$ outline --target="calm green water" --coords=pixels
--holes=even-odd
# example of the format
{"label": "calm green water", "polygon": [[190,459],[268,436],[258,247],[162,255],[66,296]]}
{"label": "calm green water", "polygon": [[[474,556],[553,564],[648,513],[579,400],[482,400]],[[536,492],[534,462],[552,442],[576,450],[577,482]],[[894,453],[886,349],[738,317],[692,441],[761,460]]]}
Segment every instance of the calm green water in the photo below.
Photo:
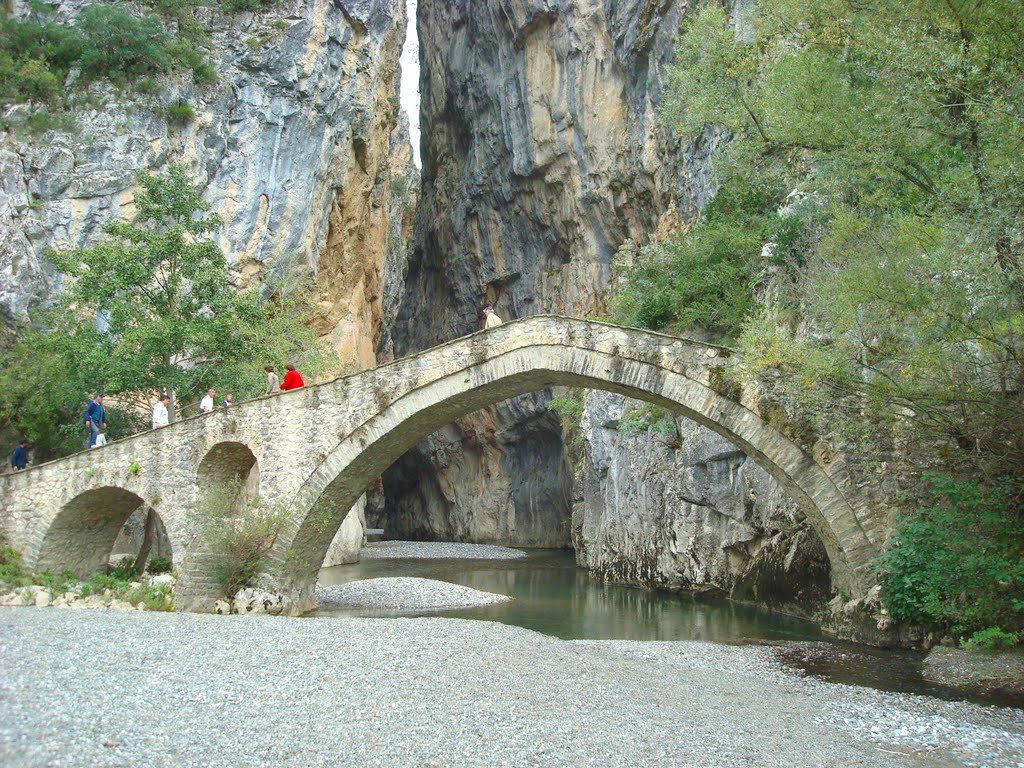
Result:
{"label": "calm green water", "polygon": [[768,614],[724,601],[699,601],[664,592],[602,584],[585,570],[576,567],[573,553],[561,550],[530,550],[526,558],[514,560],[407,559],[365,560],[357,564],[328,568],[320,572],[321,585],[342,584],[363,579],[400,576],[434,579],[515,597],[513,601],[487,606],[441,612],[331,611],[322,614],[367,616],[439,616],[496,621],[526,628],[564,639],[695,640],[730,643],[761,640],[817,640],[822,636],[810,622],[776,614]]}

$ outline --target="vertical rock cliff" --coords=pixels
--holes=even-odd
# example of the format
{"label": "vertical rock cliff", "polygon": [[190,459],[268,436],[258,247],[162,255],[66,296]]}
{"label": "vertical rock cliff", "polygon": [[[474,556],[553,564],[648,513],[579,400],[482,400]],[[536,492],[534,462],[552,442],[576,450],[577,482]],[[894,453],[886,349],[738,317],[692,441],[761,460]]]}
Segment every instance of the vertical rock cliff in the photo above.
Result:
{"label": "vertical rock cliff", "polygon": [[[690,217],[711,194],[707,160],[716,138],[682,148],[656,126],[655,111],[662,76],[681,11],[681,3],[492,0],[480,3],[420,0],[418,24],[421,49],[421,123],[423,127],[423,189],[402,302],[393,333],[396,353],[414,351],[477,329],[480,307],[489,302],[506,320],[545,311],[585,316],[599,310],[617,247],[628,237],[643,238],[663,225]],[[385,476],[390,530],[399,535],[477,538],[535,545],[567,546],[571,480],[555,418],[546,413],[544,393],[507,403],[445,429],[407,455]],[[669,148],[679,163],[662,161]]]}
{"label": "vertical rock cliff", "polygon": [[[461,0],[420,0],[423,193],[393,339],[398,353],[424,348],[477,329],[479,308],[490,303],[504,319],[549,312],[585,316],[602,311],[617,250],[628,238],[642,243],[666,229],[691,222],[714,192],[710,159],[721,137],[712,130],[692,145],[678,142],[657,122],[657,109],[685,3],[677,0]],[[796,575],[803,551],[787,558],[796,539],[809,541],[804,575],[816,581],[824,556],[812,534],[804,535],[802,517],[767,476],[713,434],[689,424],[681,447],[654,444],[650,436],[623,437],[603,427],[631,405],[608,395],[587,396],[584,468],[575,479],[545,392],[510,401],[444,429],[404,456],[385,476],[388,530],[394,535],[562,545],[573,513],[572,537],[580,562],[613,579],[740,595]],[[780,585],[780,602],[803,599]]]}
{"label": "vertical rock cliff", "polygon": [[[315,277],[319,308],[318,327],[338,348],[339,364],[372,365],[383,330],[380,276],[388,237],[392,192],[392,135],[398,120],[397,87],[398,56],[404,39],[405,6],[400,0],[296,0],[275,3],[264,13],[227,15],[203,7],[203,24],[212,39],[209,54],[218,79],[215,85],[200,87],[184,76],[164,79],[159,95],[121,94],[102,84],[89,85],[89,103],[73,111],[77,129],[30,138],[16,128],[0,137],[0,310],[9,321],[23,320],[29,307],[44,303],[60,283],[42,255],[46,247],[79,247],[93,243],[108,218],[130,215],[136,170],[157,170],[172,162],[185,165],[202,187],[204,197],[224,220],[219,243],[231,262],[240,287],[298,277]],[[165,107],[182,103],[192,106],[196,117],[184,126],[168,122]],[[58,3],[60,15],[70,18],[84,3]]]}

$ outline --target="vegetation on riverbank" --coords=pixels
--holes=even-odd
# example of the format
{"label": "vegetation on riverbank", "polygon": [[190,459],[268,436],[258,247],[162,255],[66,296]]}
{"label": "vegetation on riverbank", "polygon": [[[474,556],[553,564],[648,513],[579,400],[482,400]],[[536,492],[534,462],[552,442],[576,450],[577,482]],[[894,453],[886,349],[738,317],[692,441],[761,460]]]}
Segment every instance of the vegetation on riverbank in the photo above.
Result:
{"label": "vegetation on riverbank", "polygon": [[[17,600],[29,600],[35,605],[37,591],[31,587],[41,587],[46,593],[45,605],[59,599],[66,604],[95,597],[96,608],[113,602],[152,611],[173,611],[172,581],[164,580],[152,584],[149,579],[139,576],[135,570],[135,559],[131,558],[106,572],[93,572],[83,579],[76,579],[68,570],[56,575],[50,572],[34,573],[25,568],[20,553],[8,546],[0,535],[0,595],[12,596]],[[157,567],[149,575],[156,575],[156,569],[163,572],[162,563],[157,563]]]}
{"label": "vegetation on riverbank", "polygon": [[661,242],[623,254],[614,306],[617,321],[657,329],[705,328],[735,341],[741,363],[733,372],[740,383],[758,382],[783,409],[788,427],[808,443],[824,437],[868,473],[885,462],[888,473],[898,472],[906,511],[896,522],[889,553],[879,561],[886,605],[894,616],[980,643],[1014,643],[1024,629],[1024,570],[1019,568],[1024,482],[1024,192],[1019,180],[1024,170],[1024,67],[1015,33],[1021,19],[1020,5],[1005,0],[973,5],[918,2],[853,5],[843,0],[809,4],[789,0],[761,0],[753,12],[731,19],[719,3],[707,2],[686,19],[662,114],[684,137],[696,137],[715,125],[732,136],[718,162],[719,197],[690,228]]}
{"label": "vegetation on riverbank", "polygon": [[241,589],[254,586],[259,575],[270,567],[269,555],[276,539],[287,519],[287,509],[267,502],[259,497],[247,498],[239,481],[228,483],[218,483],[204,489],[193,513],[201,534],[211,552],[217,553],[213,560],[216,577],[221,585],[224,596],[230,599]]}

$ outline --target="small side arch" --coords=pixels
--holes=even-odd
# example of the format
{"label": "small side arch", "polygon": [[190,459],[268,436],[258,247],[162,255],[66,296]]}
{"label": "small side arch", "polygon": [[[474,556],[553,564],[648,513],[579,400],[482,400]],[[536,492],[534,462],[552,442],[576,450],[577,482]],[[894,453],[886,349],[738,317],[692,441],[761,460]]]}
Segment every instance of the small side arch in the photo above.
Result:
{"label": "small side arch", "polygon": [[107,486],[82,492],[65,504],[47,529],[36,562],[36,570],[56,572],[69,571],[79,579],[93,572],[106,568],[115,542],[126,521],[138,509],[150,509],[145,501],[134,493],[115,486]]}
{"label": "small side arch", "polygon": [[242,442],[226,441],[217,444],[208,450],[198,466],[196,481],[200,494],[214,486],[224,486],[238,483],[240,487],[240,501],[256,496],[259,491],[259,464],[257,458],[250,448]]}

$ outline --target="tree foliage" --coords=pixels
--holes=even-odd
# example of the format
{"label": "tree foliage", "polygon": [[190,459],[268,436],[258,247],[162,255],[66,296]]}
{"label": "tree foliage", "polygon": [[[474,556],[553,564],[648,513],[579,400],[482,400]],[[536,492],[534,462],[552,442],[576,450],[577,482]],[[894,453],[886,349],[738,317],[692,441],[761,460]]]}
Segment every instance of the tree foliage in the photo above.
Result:
{"label": "tree foliage", "polygon": [[[962,471],[981,469],[993,477],[1024,467],[1024,339],[1024,237],[1024,160],[1024,59],[1018,55],[1020,5],[997,0],[984,3],[878,2],[761,0],[750,14],[731,21],[719,3],[707,2],[687,17],[661,114],[684,136],[697,136],[716,124],[732,135],[716,167],[722,194],[768,186],[774,193],[723,212],[713,203],[690,230],[649,248],[618,293],[619,319],[653,327],[701,326],[731,330],[744,323],[740,342],[749,375],[774,374],[792,403],[824,435],[842,424],[863,435],[867,414],[898,410],[914,427],[904,436],[927,463],[937,455]],[[755,311],[748,287],[769,275],[779,297],[766,311]]]}
{"label": "tree foliage", "polygon": [[63,87],[73,69],[77,68],[81,76],[76,82],[83,84],[98,80],[105,80],[124,85],[150,81],[152,77],[175,71],[191,71],[196,83],[205,84],[215,80],[213,71],[201,49],[210,42],[194,15],[192,5],[164,9],[164,15],[174,19],[175,32],[169,32],[161,16],[142,13],[125,3],[116,2],[111,4],[94,4],[83,8],[70,24],[58,19],[51,6],[41,3],[30,4],[30,12],[20,17],[4,11],[0,17],[0,104],[30,102],[58,107],[68,94]]}
{"label": "tree foliage", "polygon": [[102,390],[125,408],[145,412],[153,395],[164,389],[183,402],[192,402],[210,386],[242,397],[262,393],[262,365],[298,361],[312,378],[325,366],[322,348],[304,322],[304,307],[288,294],[266,299],[257,291],[238,293],[233,286],[224,254],[208,236],[221,225],[180,167],[171,167],[164,175],[139,175],[140,193],[136,198],[137,220],[131,223],[114,220],[104,226],[108,239],[88,249],[48,253],[52,263],[68,277],[58,305],[36,317],[38,329],[25,331],[7,356],[0,380],[0,410],[7,423],[55,453],[65,453],[73,446],[85,394]]}
{"label": "tree foliage", "polygon": [[978,641],[993,635],[1005,639],[1024,635],[1024,519],[1016,512],[1012,485],[1006,479],[983,485],[970,481],[957,481],[942,475],[928,476],[935,502],[913,514],[897,517],[891,548],[876,562],[886,594],[886,606],[894,618],[953,633],[962,639]]}

